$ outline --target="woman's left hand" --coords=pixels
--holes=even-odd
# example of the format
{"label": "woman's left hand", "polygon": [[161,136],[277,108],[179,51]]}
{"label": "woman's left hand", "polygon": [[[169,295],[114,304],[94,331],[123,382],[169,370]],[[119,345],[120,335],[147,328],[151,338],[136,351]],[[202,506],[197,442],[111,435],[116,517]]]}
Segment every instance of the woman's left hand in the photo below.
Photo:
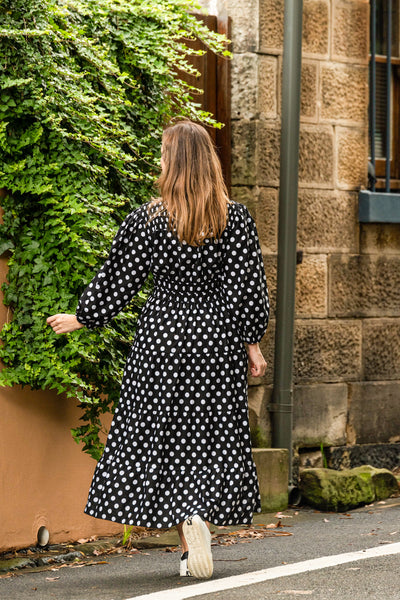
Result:
{"label": "woman's left hand", "polygon": [[58,334],[68,333],[81,328],[85,326],[77,320],[76,315],[62,313],[53,315],[47,318],[46,322],[52,327],[54,332]]}

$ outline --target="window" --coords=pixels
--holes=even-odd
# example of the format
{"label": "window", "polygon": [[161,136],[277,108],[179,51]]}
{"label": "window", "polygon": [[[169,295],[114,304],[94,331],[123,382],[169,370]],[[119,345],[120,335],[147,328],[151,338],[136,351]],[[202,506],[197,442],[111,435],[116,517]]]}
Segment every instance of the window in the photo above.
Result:
{"label": "window", "polygon": [[374,168],[376,181],[372,185],[372,189],[383,189],[387,192],[400,190],[400,21],[399,0],[371,0],[370,71],[370,102],[369,107],[370,159]]}

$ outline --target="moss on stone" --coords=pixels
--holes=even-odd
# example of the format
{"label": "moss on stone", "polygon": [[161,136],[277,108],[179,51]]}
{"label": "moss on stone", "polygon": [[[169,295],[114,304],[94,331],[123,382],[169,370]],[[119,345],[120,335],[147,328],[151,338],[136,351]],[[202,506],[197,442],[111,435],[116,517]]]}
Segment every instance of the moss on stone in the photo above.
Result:
{"label": "moss on stone", "polygon": [[368,465],[349,470],[338,471],[323,468],[305,469],[301,475],[300,489],[304,499],[310,505],[320,509],[341,512],[365,504],[388,497],[397,491],[398,487],[396,479],[392,473],[385,469],[378,469]]}
{"label": "moss on stone", "polygon": [[251,429],[251,444],[253,448],[266,448],[270,447],[269,441],[265,433],[262,428],[258,425],[252,428]]}

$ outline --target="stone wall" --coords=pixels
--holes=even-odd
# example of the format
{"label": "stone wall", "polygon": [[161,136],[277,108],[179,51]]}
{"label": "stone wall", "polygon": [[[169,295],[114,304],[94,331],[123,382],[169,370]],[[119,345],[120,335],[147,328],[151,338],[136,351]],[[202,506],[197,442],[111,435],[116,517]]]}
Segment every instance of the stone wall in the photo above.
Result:
{"label": "stone wall", "polygon": [[[361,225],[358,221],[358,190],[367,185],[368,140],[367,136],[369,0],[304,0],[298,219],[298,249],[303,251],[303,263],[297,266],[294,377],[294,442],[300,448],[393,442],[400,442],[400,292],[400,228],[395,225]],[[272,300],[271,328],[261,344],[270,365],[265,378],[250,380],[249,406],[252,425],[260,439],[270,440],[269,404],[273,372],[274,316],[276,284],[281,88],[284,0],[210,0],[207,4],[211,10],[227,11],[232,19],[233,60],[232,65],[232,197],[247,205],[257,222]]]}

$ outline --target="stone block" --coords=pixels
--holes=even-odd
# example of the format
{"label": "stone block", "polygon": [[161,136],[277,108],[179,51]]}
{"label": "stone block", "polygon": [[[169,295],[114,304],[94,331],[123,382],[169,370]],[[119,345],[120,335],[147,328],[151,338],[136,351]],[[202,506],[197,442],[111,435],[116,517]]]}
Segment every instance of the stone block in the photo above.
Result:
{"label": "stone block", "polygon": [[362,127],[358,128],[351,128],[337,127],[337,138],[336,142],[337,162],[337,183],[339,187],[345,188],[356,189],[365,188],[367,185],[368,148],[367,135],[366,129]]}
{"label": "stone block", "polygon": [[295,386],[294,390],[293,415],[293,443],[299,447],[318,447],[322,444],[326,446],[338,446],[346,443],[347,399],[348,392],[346,384],[314,384],[303,386]]}
{"label": "stone block", "polygon": [[400,443],[390,443],[388,444],[376,444],[348,445],[339,447],[331,448],[329,452],[328,466],[335,469],[352,468],[363,465],[368,464],[378,468],[385,468],[392,471],[400,465]]}
{"label": "stone block", "polygon": [[255,214],[256,223],[262,251],[264,253],[277,253],[278,219],[278,210],[279,206],[278,191],[273,188],[258,187],[258,193]]}
{"label": "stone block", "polygon": [[289,466],[289,454],[287,449],[281,449],[262,448],[258,449],[253,449],[253,458],[256,466],[260,490],[261,504],[263,512],[272,512],[278,510],[284,510],[288,504],[288,488]]}
{"label": "stone block", "polygon": [[231,34],[232,46],[233,53],[246,52],[256,52],[258,45],[258,10],[259,0],[229,0],[228,12],[232,19],[232,30]]}
{"label": "stone block", "polygon": [[300,189],[298,201],[298,218],[297,239],[298,247],[310,252],[346,252],[358,250],[358,199],[356,193],[348,192]]}
{"label": "stone block", "polygon": [[306,127],[302,125],[300,132],[299,157],[299,181],[303,184],[316,184],[323,187],[332,187],[333,181],[333,131],[331,127]]}
{"label": "stone block", "polygon": [[271,424],[270,413],[267,407],[269,406],[272,391],[271,387],[260,385],[256,386],[249,386],[248,394],[249,416],[252,444],[253,448],[263,448],[271,446]]}
{"label": "stone block", "polygon": [[378,253],[387,255],[390,254],[400,254],[400,230],[398,224],[387,224],[369,223],[367,224],[360,224],[361,233],[360,238],[360,252],[369,254]]}
{"label": "stone block", "polygon": [[321,450],[313,451],[309,451],[301,452],[299,456],[299,465],[300,469],[311,468],[324,468],[324,462]]}
{"label": "stone block", "polygon": [[368,381],[381,380],[393,380],[400,379],[400,319],[380,318],[382,319],[367,319],[363,321],[362,331],[363,337],[362,351],[364,379]]}
{"label": "stone block", "polygon": [[276,57],[258,55],[259,60],[258,65],[258,103],[257,112],[261,118],[272,119],[277,117],[277,99],[278,95],[277,86],[278,61]]}
{"label": "stone block", "polygon": [[254,185],[256,178],[256,150],[257,126],[255,121],[232,121],[232,186],[239,185]]}
{"label": "stone block", "polygon": [[282,51],[283,45],[284,15],[284,0],[259,0],[259,50],[262,52],[278,52]]}
{"label": "stone block", "polygon": [[392,316],[400,316],[400,256],[364,255],[342,255],[330,255],[329,262],[329,316],[333,317]]}
{"label": "stone block", "polygon": [[333,5],[332,38],[332,52],[333,58],[338,58],[352,62],[361,62],[366,63],[368,59],[369,35],[369,3],[363,0],[334,0]]}
{"label": "stone block", "polygon": [[278,128],[271,126],[264,122],[258,122],[257,133],[258,133],[257,146],[257,184],[261,186],[275,186],[279,184],[280,166],[280,131]]}
{"label": "stone block", "polygon": [[328,282],[327,275],[327,264],[326,255],[304,255],[302,264],[297,265],[296,276],[296,317],[327,317],[327,312]]}
{"label": "stone block", "polygon": [[244,119],[249,120],[256,117],[257,112],[258,84],[258,56],[253,53],[235,53],[232,58],[232,66],[231,113],[232,119]]}
{"label": "stone block", "polygon": [[375,500],[380,501],[385,499],[399,492],[399,486],[396,477],[388,469],[377,469],[369,465],[354,468],[353,471],[365,479],[371,478],[374,490]]}
{"label": "stone block", "polygon": [[321,468],[303,470],[301,474],[300,487],[303,499],[309,504],[317,509],[331,511],[342,512],[358,506],[368,504],[374,501],[389,497],[398,490],[397,481],[392,473],[384,469],[376,469],[368,465],[353,469],[338,471]]}
{"label": "stone block", "polygon": [[302,49],[304,53],[317,55],[327,57],[329,49],[329,2],[326,0],[305,0],[303,7],[303,34]]}
{"label": "stone block", "polygon": [[302,62],[301,81],[301,118],[316,119],[317,117],[317,71],[318,67],[317,63],[304,61]]}
{"label": "stone block", "polygon": [[294,379],[296,383],[312,381],[325,382],[335,382],[351,380],[358,380],[361,376],[361,322],[346,320],[296,320],[295,325]]}
{"label": "stone block", "polygon": [[277,114],[277,69],[278,61],[276,57],[270,57],[251,53],[233,54],[232,63],[232,105],[231,114],[233,119],[241,119],[276,118]]}
{"label": "stone block", "polygon": [[349,383],[348,442],[352,444],[362,444],[396,442],[400,442],[400,413],[399,409],[400,391],[400,382],[376,382]]}
{"label": "stone block", "polygon": [[367,117],[368,99],[368,71],[366,66],[364,67],[340,64],[328,64],[321,64],[320,78],[321,82],[321,119],[333,121],[347,121],[366,122]]}
{"label": "stone block", "polygon": [[257,197],[258,195],[256,187],[239,186],[231,187],[231,199],[235,201],[245,205],[249,210],[254,219],[256,219],[256,215]]}

